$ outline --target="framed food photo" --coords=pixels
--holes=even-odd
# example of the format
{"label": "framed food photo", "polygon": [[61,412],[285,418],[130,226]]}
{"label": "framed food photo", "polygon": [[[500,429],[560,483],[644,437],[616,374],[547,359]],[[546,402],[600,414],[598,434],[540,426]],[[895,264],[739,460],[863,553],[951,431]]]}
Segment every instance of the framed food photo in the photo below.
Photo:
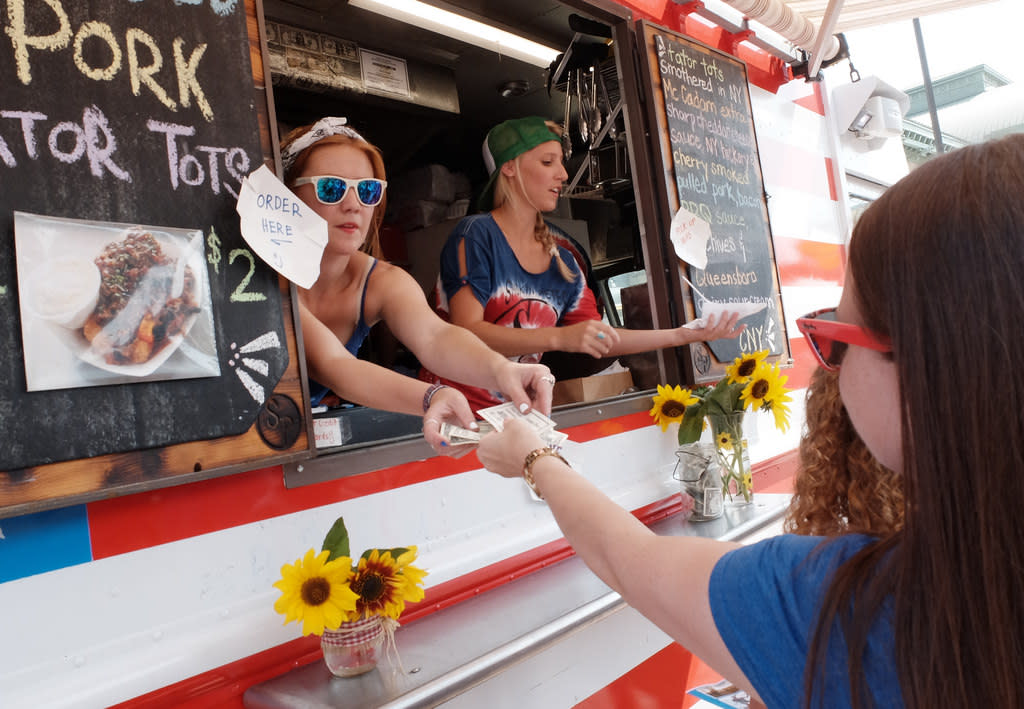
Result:
{"label": "framed food photo", "polygon": [[220,376],[213,322],[213,312],[203,248],[203,231],[60,218],[17,212],[14,216],[16,261],[26,383],[29,392],[150,381]]}

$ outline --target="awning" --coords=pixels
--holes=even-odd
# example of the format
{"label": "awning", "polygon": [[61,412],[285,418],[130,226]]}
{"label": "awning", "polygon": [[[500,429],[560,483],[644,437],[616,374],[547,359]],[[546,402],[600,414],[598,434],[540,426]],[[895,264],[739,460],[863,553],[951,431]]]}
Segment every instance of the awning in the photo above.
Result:
{"label": "awning", "polygon": [[835,56],[841,47],[833,35],[849,30],[860,29],[991,2],[995,0],[721,0],[726,4],[777,33],[810,56],[809,76],[815,76],[822,63]]}
{"label": "awning", "polygon": [[[890,23],[992,2],[995,0],[846,0],[840,3],[841,7],[833,31],[841,32],[886,24]],[[794,11],[812,22],[816,26],[821,26],[829,4],[826,0],[788,0],[783,3]]]}

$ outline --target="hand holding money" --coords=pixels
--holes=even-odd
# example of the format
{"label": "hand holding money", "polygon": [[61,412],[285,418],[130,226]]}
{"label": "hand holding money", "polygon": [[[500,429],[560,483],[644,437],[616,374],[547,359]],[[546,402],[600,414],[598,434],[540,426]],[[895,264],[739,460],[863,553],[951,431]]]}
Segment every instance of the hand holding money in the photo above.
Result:
{"label": "hand holding money", "polygon": [[566,434],[555,431],[555,421],[534,409],[523,415],[514,403],[511,402],[479,410],[477,414],[484,420],[478,422],[479,429],[474,431],[444,422],[441,425],[441,434],[447,441],[449,446],[456,447],[465,446],[466,453],[478,444],[482,436],[492,432],[503,430],[504,424],[509,419],[523,420],[541,437],[545,445],[557,447],[569,438]]}

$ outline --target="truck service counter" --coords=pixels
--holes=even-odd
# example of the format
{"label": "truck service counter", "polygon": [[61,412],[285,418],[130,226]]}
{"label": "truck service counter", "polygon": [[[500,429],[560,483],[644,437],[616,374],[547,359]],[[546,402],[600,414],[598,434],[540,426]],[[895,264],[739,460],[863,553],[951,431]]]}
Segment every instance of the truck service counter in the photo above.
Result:
{"label": "truck service counter", "polygon": [[[321,660],[249,688],[244,695],[245,706],[254,709],[297,709],[390,707],[434,707],[496,680],[522,662],[555,648],[577,633],[632,609],[587,568],[580,558],[575,556],[399,628],[395,637],[402,668],[385,659],[371,672],[352,678],[334,678]],[[728,506],[722,518],[706,522],[688,522],[676,514],[650,526],[658,535],[691,536],[746,542],[777,533],[790,498],[787,494],[756,494],[751,505]],[[653,641],[668,644],[667,637],[651,625]]]}

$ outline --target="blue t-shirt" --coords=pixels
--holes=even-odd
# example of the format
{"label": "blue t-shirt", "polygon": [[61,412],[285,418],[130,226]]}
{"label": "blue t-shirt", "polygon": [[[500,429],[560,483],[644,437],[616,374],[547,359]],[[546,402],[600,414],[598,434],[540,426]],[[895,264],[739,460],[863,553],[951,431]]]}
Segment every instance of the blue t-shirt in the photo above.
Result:
{"label": "blue t-shirt", "polygon": [[[731,655],[769,708],[801,707],[804,693],[804,674],[810,638],[828,582],[839,565],[873,540],[865,535],[845,535],[822,543],[822,537],[782,535],[729,552],[715,565],[708,587],[713,620]],[[864,665],[867,685],[877,708],[891,709],[903,706],[894,656],[891,604],[885,604],[869,635]],[[816,684],[817,692],[825,691],[824,702],[811,705],[839,709],[851,707],[845,641],[837,623],[830,636],[825,680]]]}
{"label": "blue t-shirt", "polygon": [[[531,328],[557,326],[566,317],[585,304],[586,281],[576,256],[567,246],[567,237],[553,226],[549,226],[556,239],[561,259],[577,277],[570,282],[563,277],[554,256],[544,273],[532,273],[523,269],[500,228],[489,213],[466,217],[456,226],[442,250],[440,262],[440,276],[444,298],[439,308],[447,312],[447,301],[466,284],[470,285],[476,298],[484,308],[484,319],[488,322],[505,326]],[[465,243],[466,277],[460,276],[459,245]]]}

